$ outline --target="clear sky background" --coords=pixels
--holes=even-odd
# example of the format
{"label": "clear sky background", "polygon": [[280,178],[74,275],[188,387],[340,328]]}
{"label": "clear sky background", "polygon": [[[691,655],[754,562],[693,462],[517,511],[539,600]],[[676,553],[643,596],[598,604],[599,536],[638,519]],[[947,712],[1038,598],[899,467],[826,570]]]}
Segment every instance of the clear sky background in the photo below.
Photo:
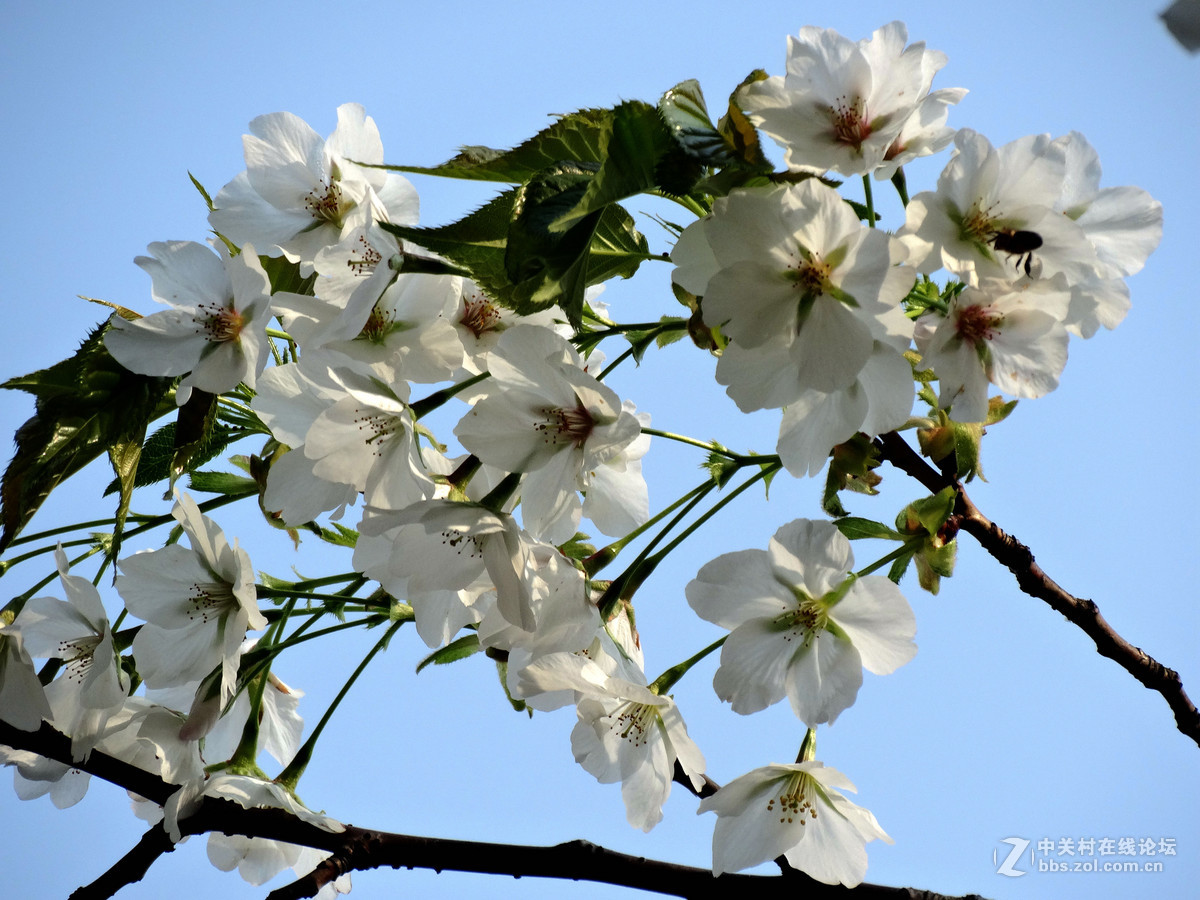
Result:
{"label": "clear sky background", "polygon": [[[984,513],[1030,545],[1046,571],[1070,592],[1094,599],[1119,633],[1180,673],[1193,697],[1200,697],[1196,459],[1196,288],[1200,61],[1179,49],[1156,18],[1160,2],[852,3],[631,3],[214,3],[2,4],[0,8],[0,111],[10,134],[0,148],[8,200],[0,224],[3,265],[0,379],[28,372],[66,357],[104,311],[75,298],[84,293],[150,312],[149,278],[131,262],[153,240],[206,239],[205,207],[186,177],[189,169],[214,193],[244,167],[240,137],[254,116],[287,109],[328,135],[339,103],[359,101],[378,122],[389,162],[432,165],[468,143],[510,147],[548,124],[548,114],[657,96],[686,77],[699,79],[714,110],[752,68],[783,73],[786,35],[810,23],[859,39],[896,17],[907,22],[910,36],[950,55],[934,85],[971,90],[949,119],[1003,143],[1031,133],[1082,131],[1101,154],[1105,186],[1139,184],[1165,204],[1165,238],[1143,272],[1130,280],[1134,308],[1117,331],[1074,342],[1060,389],[991,430],[983,449],[987,481],[969,489]],[[896,845],[870,844],[868,881],[1001,898],[1191,896],[1200,877],[1199,748],[1177,732],[1166,703],[1096,652],[1085,635],[1017,588],[1013,579],[964,536],[957,573],[935,598],[904,582],[918,619],[918,657],[889,678],[867,677],[857,704],[819,735],[819,758],[849,775]],[[695,816],[695,799],[676,786],[660,825],[646,837],[626,824],[618,786],[599,786],[570,757],[570,710],[528,718],[510,711],[484,658],[412,675],[425,646],[403,630],[340,711],[300,789],[307,805],[358,825],[407,833],[540,844],[583,838],[630,853],[707,866],[714,818]],[[7,897],[63,897],[117,860],[143,833],[121,790],[95,781],[82,804],[60,813],[45,799],[24,803],[0,784],[0,855]],[[718,553],[763,546],[778,526],[800,515],[819,517],[818,483],[779,476],[768,505],[748,499],[704,530],[636,596],[650,678],[720,635],[686,609],[682,586]],[[779,413],[742,417],[711,378],[712,360],[680,343],[613,377],[614,388],[652,414],[656,427],[772,452]],[[675,696],[717,782],[794,756],[804,730],[784,704],[747,719],[732,714],[711,693],[712,658],[677,686]],[[1173,838],[1178,849],[1161,874],[996,875],[993,854],[1008,838]],[[354,897],[618,897],[618,889],[583,884],[388,870],[354,875]],[[212,868],[194,837],[120,897],[256,897],[266,892]],[[307,694],[301,710],[314,723],[375,636],[358,634],[340,645],[280,662],[277,674]],[[247,546],[257,568],[282,575],[350,567],[262,532],[248,513],[215,517]],[[679,311],[668,291],[669,266],[647,264],[636,279],[605,294],[618,321],[644,320]],[[656,442],[645,464],[656,508],[696,483],[699,455]],[[492,196],[492,186],[419,181],[423,224],[448,222]],[[102,469],[61,490],[29,530],[94,517]],[[882,498],[848,498],[853,513],[887,521],[921,489],[886,466]],[[0,431],[10,435],[33,411],[26,394],[0,392]],[[932,189],[944,158],[910,168],[910,190]],[[1,593],[15,596],[44,573],[24,566],[6,577]],[[151,492],[134,504],[141,512],[166,508]],[[647,224],[652,247],[667,250],[666,234]],[[898,227],[897,207],[884,205],[885,227]],[[872,547],[856,546],[859,566],[871,561]]]}

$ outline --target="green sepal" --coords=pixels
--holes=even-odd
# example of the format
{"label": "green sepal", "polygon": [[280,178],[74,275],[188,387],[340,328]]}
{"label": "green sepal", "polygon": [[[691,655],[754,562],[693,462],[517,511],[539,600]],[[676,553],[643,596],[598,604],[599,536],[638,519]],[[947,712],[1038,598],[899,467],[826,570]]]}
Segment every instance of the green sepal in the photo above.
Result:
{"label": "green sepal", "polygon": [[[258,574],[263,586],[276,591],[285,591],[295,588],[295,582],[288,580],[282,579],[260,571]],[[271,598],[274,599],[284,599],[282,598]]]}
{"label": "green sepal", "polygon": [[955,538],[943,544],[936,536],[927,540],[924,547],[914,556],[920,586],[932,594],[938,595],[941,577],[952,577],[956,558],[957,543]]}
{"label": "green sepal", "polygon": [[831,456],[823,494],[822,507],[826,513],[836,518],[848,515],[838,496],[843,489],[874,496],[878,492],[875,488],[883,479],[873,471],[881,464],[880,452],[865,435],[859,433],[849,440],[832,448]]}
{"label": "green sepal", "polygon": [[947,540],[944,536],[944,527],[953,514],[958,496],[955,487],[949,486],[936,493],[911,503],[898,514],[895,526],[905,535],[924,535],[924,539],[911,558],[915,561],[920,586],[935,596],[939,590],[941,577],[949,577],[953,574],[957,547],[955,538],[951,537]]}
{"label": "green sepal", "polygon": [[590,535],[578,531],[573,537],[566,542],[558,546],[559,552],[569,559],[576,560],[584,560],[592,556],[597,552],[595,546],[590,543]]}
{"label": "green sepal", "polygon": [[[724,453],[715,450],[708,454],[705,460],[700,466],[707,471],[718,488],[723,488],[742,466],[737,461]],[[720,446],[714,441],[714,446]]]}
{"label": "green sepal", "polygon": [[130,444],[141,444],[148,423],[174,409],[173,379],[140,375],[126,370],[107,352],[102,340],[113,318],[94,327],[73,356],[45,369],[5,381],[0,387],[27,391],[35,396],[35,414],[15,432],[16,450],[0,482],[1,551],[9,545],[56,486],[102,454],[116,447],[121,467],[117,472],[122,492],[117,518],[128,505]]}
{"label": "green sepal", "polygon": [[420,672],[429,665],[444,665],[464,659],[482,651],[477,634],[471,633],[459,638],[444,647],[438,649],[424,658],[416,667],[416,673]]}
{"label": "green sepal", "polygon": [[896,528],[903,535],[919,534],[922,530],[928,535],[936,535],[953,513],[958,493],[953,487],[946,487],[936,493],[913,502],[907,506],[897,515]]}
{"label": "green sepal", "polygon": [[320,536],[322,540],[336,546],[341,546],[353,549],[356,545],[359,535],[358,531],[335,522],[328,528],[324,527],[320,528]]}
{"label": "green sepal", "polygon": [[507,681],[507,674],[508,662],[507,657],[503,658],[497,656],[493,657],[495,662],[498,678],[507,700],[514,710],[518,712],[526,712],[531,718],[533,714],[533,709],[522,699],[513,697],[509,689]]}
{"label": "green sepal", "polygon": [[188,170],[188,177],[193,185],[201,195],[205,202],[209,212],[215,211],[215,206],[209,193],[202,183]]}
{"label": "green sepal", "polygon": [[887,577],[895,584],[899,584],[902,578],[914,556],[912,552],[903,554],[893,561]]}

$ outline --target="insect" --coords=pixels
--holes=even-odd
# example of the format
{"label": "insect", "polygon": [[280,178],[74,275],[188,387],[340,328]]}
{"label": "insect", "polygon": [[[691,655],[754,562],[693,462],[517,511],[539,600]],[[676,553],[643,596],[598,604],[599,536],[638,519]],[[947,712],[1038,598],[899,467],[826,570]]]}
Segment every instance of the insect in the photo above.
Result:
{"label": "insect", "polygon": [[1032,253],[1043,245],[1043,239],[1038,233],[1026,230],[1017,230],[1009,228],[998,228],[992,232],[989,242],[995,250],[1006,253],[1010,258],[1015,257],[1018,270],[1023,269],[1027,276],[1031,274]]}

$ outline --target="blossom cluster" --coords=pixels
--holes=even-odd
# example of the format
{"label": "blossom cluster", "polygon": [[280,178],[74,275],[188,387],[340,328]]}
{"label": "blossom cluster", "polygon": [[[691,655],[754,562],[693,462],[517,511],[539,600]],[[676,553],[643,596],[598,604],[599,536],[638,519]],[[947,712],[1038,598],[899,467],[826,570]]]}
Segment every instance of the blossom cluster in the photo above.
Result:
{"label": "blossom cluster", "polygon": [[[434,656],[463,641],[501,661],[505,690],[516,705],[540,712],[575,706],[570,745],[576,762],[603,784],[619,782],[628,822],[647,832],[657,824],[674,780],[699,793],[707,786],[706,763],[668,689],[700,657],[651,680],[630,604],[633,580],[597,581],[601,553],[580,551],[583,527],[616,539],[614,554],[653,520],[641,463],[650,446],[649,417],[606,385],[592,326],[615,326],[590,288],[584,324],[555,306],[525,316],[503,306],[460,267],[388,229],[417,224],[418,198],[410,181],[385,167],[379,130],[358,104],[343,105],[328,139],[288,112],[257,117],[244,139],[246,168],[212,199],[213,242],[157,241],[138,260],[163,311],[111,320],[105,349],[130,372],[173,379],[180,408],[223,395],[266,439],[255,469],[263,511],[295,536],[325,520],[353,535],[353,572],[379,589],[387,618],[410,620]],[[1124,279],[1141,268],[1161,235],[1161,206],[1138,188],[1101,188],[1098,156],[1082,135],[1026,137],[995,149],[984,136],[946,124],[964,89],[931,87],[946,55],[913,43],[898,21],[857,42],[811,26],[789,39],[785,74],[747,83],[735,96],[749,122],[781,145],[787,171],[705,199],[708,213],[680,232],[671,254],[674,285],[691,297],[718,353],[714,376],[742,412],[781,409],[777,463],[798,478],[819,473],[837,445],[910,427],[919,384],[937,379],[936,407],[963,424],[987,419],[989,385],[1024,399],[1055,389],[1066,362],[1068,340],[1118,325],[1130,304]],[[65,600],[35,597],[0,632],[0,719],[29,732],[48,722],[71,737],[75,761],[97,750],[147,769],[179,789],[164,809],[141,807],[174,837],[204,795],[284,808],[328,831],[343,827],[302,807],[287,779],[265,780],[255,761],[260,747],[286,768],[301,751],[300,693],[267,670],[287,614],[264,606],[249,555],[181,491],[171,513],[186,541],[121,557],[115,587],[137,627],[130,641],[115,637],[97,588],[55,554]],[[886,676],[915,657],[915,615],[894,581],[856,569],[850,543],[834,523],[799,518],[779,528],[766,549],[730,551],[703,565],[683,593],[694,613],[725,631],[713,690],[738,714],[753,714],[785,698],[807,733],[797,761],[757,768],[705,797],[698,811],[714,811],[713,872],[735,871],[780,856],[822,882],[856,885],[866,876],[866,842],[890,839],[871,813],[842,796],[853,784],[815,758],[815,733],[854,705],[866,671]],[[320,858],[274,841],[212,836],[209,857],[258,884],[287,867],[307,872]],[[64,764],[3,747],[23,798],[49,793],[58,806],[79,800],[87,779]],[[954,146],[935,189],[906,198],[903,165]],[[907,216],[894,234],[876,226],[871,181],[897,183]],[[843,199],[829,173],[862,177],[866,212]],[[59,676],[42,687],[32,658],[58,661]],[[930,293],[928,276],[940,270],[951,283]],[[282,269],[295,275],[286,290],[274,287]]]}

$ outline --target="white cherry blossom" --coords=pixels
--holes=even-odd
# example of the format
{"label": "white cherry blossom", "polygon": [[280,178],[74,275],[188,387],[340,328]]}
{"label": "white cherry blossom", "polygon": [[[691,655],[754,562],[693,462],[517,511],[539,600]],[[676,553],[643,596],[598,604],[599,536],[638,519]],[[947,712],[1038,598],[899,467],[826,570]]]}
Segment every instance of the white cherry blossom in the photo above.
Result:
{"label": "white cherry blossom", "polygon": [[220,703],[224,704],[235,694],[240,646],[248,629],[265,629],[267,621],[257,605],[254,571],[247,553],[235,542],[231,545],[217,524],[203,514],[188,494],[180,494],[171,513],[189,538],[190,549],[176,544],[127,557],[118,564],[122,574],[115,583],[130,612],[146,621],[134,639],[133,650],[141,676],[149,688],[167,687],[204,678],[215,666],[221,669]]}
{"label": "white cherry blossom", "polygon": [[[903,260],[903,248],[881,230],[865,228],[836,192],[811,179],[798,185],[736,191],[715,203],[712,215],[691,226],[677,245],[674,260],[685,269],[686,287],[698,288],[704,279],[702,310],[705,323],[720,330],[746,352],[777,341],[787,350],[789,365],[781,369],[769,398],[748,399],[757,390],[752,379],[731,378],[724,370],[735,366],[723,356],[718,365],[718,380],[730,386],[730,393],[743,410],[788,404],[807,388],[829,393],[852,385],[871,355],[876,340],[903,351],[911,340],[912,326],[898,305],[915,281],[915,273],[897,263]],[[700,229],[712,254],[710,259],[687,234],[692,229]],[[707,266],[715,266],[706,280],[702,277]]]}
{"label": "white cherry blossom", "polygon": [[716,693],[741,715],[757,712],[787,696],[796,715],[810,727],[831,722],[856,699],[864,667],[876,674],[888,674],[915,656],[915,617],[897,586],[883,576],[849,577],[854,557],[848,540],[829,522],[797,519],[777,530],[766,551],[748,550],[725,554],[706,564],[684,590],[688,601],[698,615],[730,631],[714,681]]}
{"label": "white cherry blossom", "polygon": [[104,343],[110,354],[128,370],[144,375],[163,376],[186,375],[176,390],[176,404],[184,405],[194,388],[216,394],[231,390],[243,381],[252,388],[265,366],[269,349],[265,331],[270,315],[270,284],[252,245],[247,244],[237,257],[220,256],[199,242],[155,242],[148,246],[153,257],[137,257],[135,262],[151,275],[153,298],[172,308],[131,321],[114,315]]}
{"label": "white cherry blossom", "polygon": [[577,711],[578,721],[570,736],[575,760],[601,783],[621,782],[628,823],[647,832],[662,820],[662,807],[670,792],[676,761],[697,791],[704,785],[705,760],[688,733],[673,699],[656,694],[644,685],[608,674],[593,661],[577,654],[553,653],[534,661],[521,672],[522,693],[535,693],[569,689],[578,692]]}
{"label": "white cherry blossom", "polygon": [[[749,85],[739,96],[752,122],[786,149],[785,161],[791,169],[835,170],[848,176],[874,172],[888,157],[904,151],[892,151],[909,120],[920,119],[935,73],[947,63],[944,53],[926,50],[923,41],[906,47],[907,31],[902,22],[891,22],[857,44],[830,29],[806,26],[788,40],[787,76],[774,76]],[[963,96],[956,90],[941,95],[932,108],[924,111],[925,119],[936,129],[942,108]],[[926,142],[909,137],[912,156],[921,155],[927,144],[932,147],[942,138],[936,131]]]}
{"label": "white cherry blossom", "polygon": [[893,844],[872,813],[845,798],[839,790],[855,791],[854,785],[840,772],[814,760],[790,764],[772,764],[752,771],[729,782],[699,803],[698,813],[715,812],[718,817],[713,836],[713,875],[738,871],[783,855],[794,868],[823,883],[856,886],[864,880],[867,864],[865,844],[877,838]]}
{"label": "white cherry blossom", "polygon": [[416,224],[419,205],[414,187],[400,175],[357,163],[383,163],[383,147],[376,125],[359,104],[340,105],[336,130],[326,140],[296,115],[284,111],[258,117],[250,123],[250,133],[243,138],[247,168],[217,194],[209,220],[214,230],[239,245],[250,242],[300,264],[303,275],[311,274],[318,251],[337,242],[355,225],[354,210],[376,203],[386,210],[388,220],[400,224]]}
{"label": "white cherry blossom", "polygon": [[69,574],[66,554],[60,545],[55,552],[56,565],[67,601],[51,597],[32,598],[25,605],[14,623],[24,637],[26,649],[34,657],[61,660],[63,673],[47,687],[47,695],[56,712],[55,724],[72,738],[72,753],[75,760],[86,759],[102,732],[107,718],[122,707],[129,690],[128,678],[118,664],[111,629],[98,591],[87,578]]}
{"label": "white cherry blossom", "polygon": [[454,430],[464,447],[484,462],[511,472],[527,472],[521,491],[523,524],[534,537],[558,544],[570,539],[577,529],[583,506],[576,491],[603,490],[603,483],[592,486],[590,475],[642,436],[638,419],[624,408],[617,395],[588,372],[585,362],[567,341],[547,329],[522,324],[506,330],[488,357],[490,378],[487,395],[473,406]]}
{"label": "white cherry blossom", "polygon": [[1067,359],[1068,334],[1063,324],[1071,297],[1061,278],[1051,281],[1029,281],[1016,285],[994,280],[983,281],[978,288],[968,287],[951,300],[945,317],[930,313],[919,320],[915,341],[923,357],[922,368],[932,368],[939,381],[939,406],[951,409],[953,417],[960,422],[983,422],[987,414],[989,383],[1016,397],[1037,398],[1056,388]]}

